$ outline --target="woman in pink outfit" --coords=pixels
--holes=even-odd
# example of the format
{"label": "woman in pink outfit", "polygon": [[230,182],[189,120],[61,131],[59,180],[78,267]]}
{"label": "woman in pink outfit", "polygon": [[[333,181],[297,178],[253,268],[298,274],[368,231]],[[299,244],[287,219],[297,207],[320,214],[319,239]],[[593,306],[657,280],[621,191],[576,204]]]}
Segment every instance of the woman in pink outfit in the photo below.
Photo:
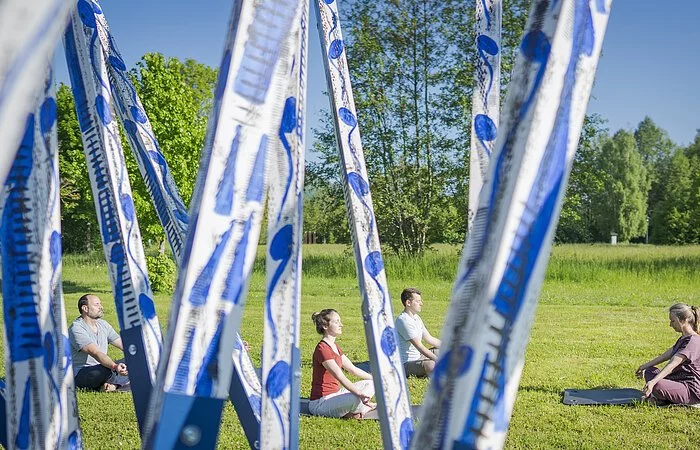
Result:
{"label": "woman in pink outfit", "polygon": [[[645,398],[658,405],[677,404],[691,405],[700,404],[700,309],[695,306],[690,306],[684,303],[677,303],[669,308],[669,316],[670,326],[681,335],[674,345],[664,353],[638,367],[636,374],[639,378],[644,377],[646,383],[643,390]],[[663,369],[659,369],[655,366],[666,361],[670,361]]]}

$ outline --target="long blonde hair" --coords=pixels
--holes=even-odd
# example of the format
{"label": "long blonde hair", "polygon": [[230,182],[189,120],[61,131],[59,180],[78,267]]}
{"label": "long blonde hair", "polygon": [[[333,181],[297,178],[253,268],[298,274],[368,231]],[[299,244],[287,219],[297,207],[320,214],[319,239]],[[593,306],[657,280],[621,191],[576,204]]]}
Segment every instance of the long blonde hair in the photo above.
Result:
{"label": "long blonde hair", "polygon": [[700,310],[698,307],[689,305],[684,303],[676,303],[669,308],[669,312],[681,321],[684,322],[688,322],[696,333],[700,333]]}

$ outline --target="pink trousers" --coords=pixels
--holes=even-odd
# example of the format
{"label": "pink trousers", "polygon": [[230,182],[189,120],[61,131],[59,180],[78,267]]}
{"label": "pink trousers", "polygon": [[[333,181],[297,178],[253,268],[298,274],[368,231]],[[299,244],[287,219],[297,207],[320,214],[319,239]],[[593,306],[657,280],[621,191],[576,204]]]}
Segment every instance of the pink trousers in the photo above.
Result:
{"label": "pink trousers", "polygon": [[[654,387],[652,393],[655,398],[659,400],[675,404],[687,404],[685,405],[700,403],[700,400],[691,393],[686,385],[680,382],[666,379],[661,379]],[[644,377],[647,382],[654,378],[660,371],[657,367],[652,367],[644,371]]]}

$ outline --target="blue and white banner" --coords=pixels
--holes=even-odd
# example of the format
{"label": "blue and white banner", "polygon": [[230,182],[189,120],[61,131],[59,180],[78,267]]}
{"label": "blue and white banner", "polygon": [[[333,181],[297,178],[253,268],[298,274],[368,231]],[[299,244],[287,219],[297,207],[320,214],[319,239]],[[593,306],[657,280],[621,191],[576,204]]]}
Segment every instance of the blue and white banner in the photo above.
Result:
{"label": "blue and white banner", "polygon": [[106,258],[130,377],[135,407],[140,427],[144,425],[152,385],[161,351],[162,339],[149,282],[143,249],[117,123],[114,114],[112,93],[104,56],[107,43],[98,31],[97,21],[103,11],[95,1],[79,0],[65,34],[64,44],[88,168]]}
{"label": "blue and white banner", "polygon": [[477,209],[479,196],[488,167],[498,132],[500,105],[501,33],[502,0],[478,0],[474,3],[476,7],[475,22],[477,59],[475,61],[475,81],[472,100],[471,142],[469,184],[469,211],[468,222],[470,230]]}
{"label": "blue and white banner", "polygon": [[349,222],[353,237],[353,245],[362,300],[362,310],[372,374],[374,381],[384,448],[407,448],[413,432],[412,417],[405,376],[399,354],[392,307],[388,289],[377,229],[377,222],[374,212],[354,102],[343,37],[341,32],[337,0],[318,0],[316,4],[328,86],[331,96],[331,106],[335,120],[336,140],[339,146],[341,165]]}
{"label": "blue and white banner", "polygon": [[286,73],[279,75],[287,79],[288,86],[282,99],[283,109],[277,136],[273,139],[269,156],[268,224],[267,237],[267,291],[264,308],[264,334],[262,376],[264,388],[262,399],[261,449],[298,449],[298,439],[300,372],[300,351],[299,347],[302,239],[302,218],[305,160],[305,130],[309,0],[302,0],[288,40],[290,62]]}
{"label": "blue and white banner", "polygon": [[106,44],[104,48],[110,83],[114,97],[117,112],[123,124],[126,135],[147,189],[174,254],[179,261],[182,251],[187,224],[187,212],[164,156],[159,146],[151,125],[127,71],[127,68],[110,31],[104,14],[97,14],[96,19],[97,28],[101,41]]}
{"label": "blue and white banner", "polygon": [[228,397],[233,365],[231,358],[245,303],[246,293],[259,236],[265,192],[269,141],[278,133],[283,104],[281,98],[288,80],[277,75],[288,72],[289,68],[276,66],[289,63],[287,44],[289,33],[297,13],[298,0],[235,1],[215,94],[215,100],[190,211],[190,224],[169,323],[167,343],[159,369],[158,384],[153,396],[147,448],[171,448],[182,439],[210,448],[216,444],[223,400]]}
{"label": "blue and white banner", "polygon": [[42,85],[48,72],[55,48],[66,25],[71,8],[75,5],[74,0],[1,0],[0,5],[0,185],[5,180],[24,132],[27,115],[31,112],[42,91]]}
{"label": "blue and white banner", "polygon": [[578,142],[610,9],[611,0],[539,0],[533,2],[510,86],[499,133],[487,178],[479,199],[479,207],[461,264],[442,336],[444,350],[433,374],[412,448],[501,448],[504,443],[524,361],[524,355],[569,173]]}
{"label": "blue and white banner", "polygon": [[62,283],[60,211],[58,160],[56,129],[57,110],[52,77],[47,77],[37,108],[25,118],[25,131],[4,186],[2,216],[0,227],[0,246],[2,253],[2,281],[5,357],[7,381],[6,400],[8,448],[27,449],[82,449],[82,438],[79,428],[70,348],[63,299]]}
{"label": "blue and white banner", "polygon": [[[98,30],[102,41],[106,42],[105,55],[109,77],[119,116],[124,126],[127,138],[145,184],[174,255],[179,265],[183,251],[187,228],[187,212],[164,155],[153,132],[151,124],[131,80],[114,38],[109,29],[105,16],[96,14]],[[249,355],[239,335],[235,340],[242,343],[235,346],[232,357],[235,370],[245,395],[245,402],[256,417],[256,423],[260,421],[260,408],[261,388],[260,383]],[[256,435],[260,431],[256,426]]]}

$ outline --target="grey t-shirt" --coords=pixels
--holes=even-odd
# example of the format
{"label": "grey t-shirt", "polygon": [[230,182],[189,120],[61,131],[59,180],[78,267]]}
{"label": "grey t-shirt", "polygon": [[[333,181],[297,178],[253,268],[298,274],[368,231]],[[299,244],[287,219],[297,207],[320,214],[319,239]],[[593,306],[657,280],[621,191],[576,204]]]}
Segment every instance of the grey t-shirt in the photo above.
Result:
{"label": "grey t-shirt", "polygon": [[101,319],[97,319],[97,333],[93,332],[90,326],[79,316],[71,325],[69,329],[69,337],[71,345],[72,362],[74,374],[86,366],[101,364],[86,352],[81,351],[82,348],[90,344],[96,344],[101,352],[106,353],[108,348],[108,344],[118,340],[120,337],[109,323]]}
{"label": "grey t-shirt", "polygon": [[399,351],[402,363],[404,364],[409,361],[418,361],[424,357],[410,341],[411,339],[423,336],[425,329],[422,319],[416,314],[410,316],[407,312],[403,311],[397,318],[395,322],[396,331],[399,337]]}

